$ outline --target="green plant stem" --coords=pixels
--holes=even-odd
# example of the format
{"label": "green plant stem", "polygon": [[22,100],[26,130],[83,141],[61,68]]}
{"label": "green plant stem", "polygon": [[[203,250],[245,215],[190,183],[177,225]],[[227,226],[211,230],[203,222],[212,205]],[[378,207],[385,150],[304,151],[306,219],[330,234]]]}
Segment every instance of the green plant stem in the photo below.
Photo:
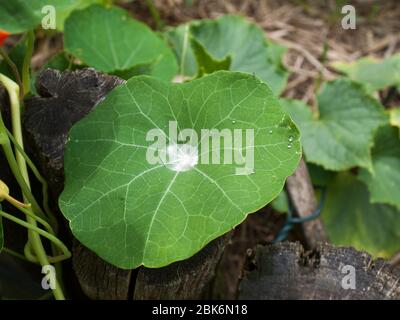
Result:
{"label": "green plant stem", "polygon": [[22,71],[22,86],[23,96],[24,96],[30,92],[30,76],[31,60],[34,48],[34,43],[35,39],[34,35],[34,31],[30,30],[27,34],[27,47],[25,55],[23,62]]}
{"label": "green plant stem", "polygon": [[[3,143],[3,148],[10,167],[14,175],[22,190],[25,200],[31,202],[32,207],[35,212],[40,213],[42,219],[44,215],[32,194],[30,188],[29,177],[26,163],[21,153],[17,151],[15,159],[13,154],[9,139],[7,139],[7,142]],[[19,88],[17,84],[10,79],[1,74],[0,75],[0,81],[5,87],[9,94],[10,100],[12,119],[12,124],[14,136],[16,141],[21,147],[23,150],[23,145],[20,114],[20,106],[18,98]],[[34,228],[28,228],[28,242],[35,253],[37,259],[42,266],[49,265],[50,263],[48,259],[42,243],[39,232],[35,232]],[[55,298],[61,300],[65,299],[57,276],[56,279],[56,286],[53,292]],[[27,225],[38,228],[36,226],[36,220],[29,216],[27,216]],[[0,135],[7,135],[4,124],[0,115]]]}
{"label": "green plant stem", "polygon": [[[1,48],[0,46],[0,54],[8,65],[12,71],[16,80],[17,84],[21,87],[22,87],[22,83],[21,79],[20,74],[17,67],[14,62],[10,59],[7,53],[2,46]],[[23,93],[21,90],[20,94],[20,98],[22,101],[23,97]]]}
{"label": "green plant stem", "polygon": [[189,41],[189,27],[188,23],[185,27],[183,43],[182,48],[182,53],[180,69],[180,73],[183,78],[184,75],[185,61],[186,57],[187,49]]}
{"label": "green plant stem", "polygon": [[21,153],[28,165],[32,172],[35,176],[38,181],[42,184],[42,189],[43,199],[42,199],[45,212],[50,220],[53,227],[56,232],[58,229],[58,225],[56,217],[54,215],[50,209],[48,202],[49,197],[48,196],[48,186],[47,182],[42,176],[34,164],[30,159],[23,149],[17,142],[9,131],[5,127],[8,137],[14,145],[17,150]]}
{"label": "green plant stem", "polygon": [[30,210],[21,207],[17,207],[18,209],[26,215],[31,217],[37,221],[38,223],[42,224],[49,233],[54,234],[54,232],[52,228],[49,223],[36,215]]}
{"label": "green plant stem", "polygon": [[[45,218],[44,214],[38,203],[37,203],[30,190],[30,186],[27,182],[26,178],[28,178],[27,171],[25,177],[19,170],[19,164],[15,157],[12,149],[8,139],[4,143],[3,141],[2,145],[6,158],[15,177],[22,190],[22,192],[28,203],[31,203],[33,210],[38,213],[41,218]],[[0,75],[0,81],[6,88],[9,94],[11,105],[11,112],[15,114],[16,112],[16,116],[20,117],[19,103],[18,96],[18,87],[13,81],[1,74]],[[7,131],[1,116],[0,114],[0,134],[7,136]],[[12,123],[14,129],[14,123],[16,126],[16,130],[21,130],[21,126],[20,122],[13,120]],[[18,152],[16,155],[17,159],[23,159],[22,155]],[[22,139],[22,133],[20,133],[16,139]]]}
{"label": "green plant stem", "polygon": [[162,31],[164,28],[164,24],[162,20],[158,11],[153,2],[153,0],[146,0],[146,3],[154,21],[155,21],[157,30]]}
{"label": "green plant stem", "polygon": [[30,262],[25,256],[8,248],[4,247],[3,246],[2,252],[6,253],[10,255],[20,259],[26,261]]}
{"label": "green plant stem", "polygon": [[[63,255],[55,257],[47,257],[46,255],[46,259],[52,260],[56,262],[67,259],[71,256],[71,254],[66,246],[57,238],[53,235],[48,232],[37,227],[37,226],[20,219],[16,217],[1,210],[0,211],[0,216],[1,216],[30,230],[34,231],[35,234],[38,234],[46,238],[50,241],[54,243],[63,253]],[[36,260],[32,261],[28,259],[29,261],[33,262],[37,262]],[[34,248],[34,244],[32,243],[33,248]],[[39,257],[38,260],[40,260]]]}

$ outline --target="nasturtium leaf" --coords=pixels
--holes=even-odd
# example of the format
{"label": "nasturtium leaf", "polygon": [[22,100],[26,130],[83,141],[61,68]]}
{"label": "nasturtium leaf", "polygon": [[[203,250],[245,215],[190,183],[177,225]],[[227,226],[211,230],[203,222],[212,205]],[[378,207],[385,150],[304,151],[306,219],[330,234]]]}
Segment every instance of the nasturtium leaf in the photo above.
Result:
{"label": "nasturtium leaf", "polygon": [[351,79],[364,85],[370,93],[391,86],[396,86],[400,85],[400,54],[397,54],[383,60],[379,60],[369,57],[365,57],[351,63],[339,62],[334,62],[333,67],[347,75]]}
{"label": "nasturtium leaf", "polygon": [[264,31],[256,25],[247,21],[244,17],[230,15],[226,15],[214,20],[202,20],[190,22],[189,24],[180,26],[167,32],[167,36],[175,50],[179,63],[183,67],[180,73],[184,76],[192,77],[196,76],[197,71],[195,55],[190,45],[190,37],[194,37],[208,52],[214,60],[223,60],[230,56],[231,58],[230,70],[244,72],[254,74],[269,85],[274,93],[278,95],[282,92],[287,82],[288,74],[282,63],[282,57],[285,51],[284,47],[269,42],[265,37]]}
{"label": "nasturtium leaf", "polygon": [[390,119],[390,123],[392,126],[400,128],[400,108],[394,108],[396,109],[392,109],[389,111]]}
{"label": "nasturtium leaf", "polygon": [[115,71],[121,71],[130,69],[135,66],[154,63],[152,75],[169,81],[176,73],[177,69],[177,62],[172,50],[167,45],[165,41],[157,34],[144,24],[131,18],[127,12],[122,9],[116,7],[106,8],[99,5],[93,5],[83,10],[75,11],[66,19],[64,34],[65,50],[78,58],[88,65],[102,71],[111,73]]}
{"label": "nasturtium leaf", "polygon": [[13,33],[19,33],[34,28],[40,21],[40,17],[36,10],[36,5],[38,1],[14,0],[13,1],[7,0],[0,0],[0,30],[4,30]]}
{"label": "nasturtium leaf", "polygon": [[[22,74],[22,70],[23,62],[26,52],[27,47],[26,43],[27,42],[23,40],[19,42],[8,52],[9,57],[13,62],[16,66],[20,74]],[[1,73],[12,79],[16,82],[15,75],[15,74],[9,65],[5,60],[0,60],[0,73]]]}
{"label": "nasturtium leaf", "polygon": [[332,82],[326,83],[317,97],[319,112],[319,116],[316,120],[309,107],[300,101],[282,99],[281,103],[284,108],[292,117],[300,129],[305,156],[307,161],[321,166],[328,170],[337,171],[348,169],[357,166],[372,169],[370,150],[373,144],[373,136],[378,127],[388,122],[383,108],[377,101],[367,94],[363,88],[358,84],[346,79],[339,79]]}
{"label": "nasturtium leaf", "polygon": [[0,0],[0,30],[5,30],[11,33],[21,33],[33,29],[40,24],[43,18],[49,13],[46,7],[50,5],[54,7],[56,15],[56,24],[57,22],[57,13],[62,11],[76,0]]}
{"label": "nasturtium leaf", "polygon": [[156,61],[152,63],[148,63],[136,65],[129,69],[123,70],[117,70],[112,72],[113,75],[117,76],[122,79],[127,80],[134,76],[141,75],[147,75],[151,76],[156,65]]}
{"label": "nasturtium leaf", "polygon": [[56,26],[57,30],[62,31],[63,31],[64,28],[64,24],[66,20],[72,12],[76,10],[80,10],[84,9],[89,6],[95,4],[103,4],[103,5],[107,4],[108,0],[67,0],[65,4],[62,8],[58,8],[58,9],[56,13]]}
{"label": "nasturtium leaf", "polygon": [[287,194],[285,190],[282,190],[279,194],[271,203],[272,208],[276,211],[282,213],[287,213],[289,209],[288,204],[288,198]]}
{"label": "nasturtium leaf", "polygon": [[400,209],[400,145],[399,132],[398,128],[387,126],[380,127],[375,137],[375,142],[372,151],[372,158],[373,170],[372,172],[362,169],[359,174],[360,179],[366,183],[370,192],[370,199],[372,203],[384,203],[393,205]]}
{"label": "nasturtium leaf", "polygon": [[229,70],[231,63],[231,58],[232,57],[228,56],[221,60],[217,60],[212,57],[206,50],[202,44],[194,38],[192,36],[190,40],[192,50],[193,50],[196,60],[198,72],[197,76],[199,77],[208,74],[221,70]]}
{"label": "nasturtium leaf", "polygon": [[66,52],[60,52],[51,58],[42,68],[43,70],[49,68],[49,69],[53,69],[61,71],[68,70],[66,69],[74,70],[80,67],[73,62],[73,58],[69,56]]}
{"label": "nasturtium leaf", "polygon": [[354,176],[347,172],[338,173],[333,182],[328,186],[326,199],[322,213],[322,217],[329,237],[333,244],[337,245],[352,246],[359,250],[364,250],[375,256],[389,257],[400,250],[400,211],[393,207],[388,205],[378,204],[371,204],[369,201],[369,193],[365,185]]}
{"label": "nasturtium leaf", "polygon": [[327,170],[320,166],[311,163],[307,163],[307,166],[310,177],[313,184],[317,187],[322,187],[326,186],[331,182],[334,177],[336,173],[336,172],[331,171]]}
{"label": "nasturtium leaf", "polygon": [[184,77],[190,78],[194,78],[198,74],[198,70],[195,56],[190,44],[190,38],[192,37],[190,33],[190,24],[185,24],[169,30],[166,34],[166,38],[167,38],[173,49],[179,64],[179,74]]}
{"label": "nasturtium leaf", "polygon": [[[283,188],[285,178],[293,173],[301,156],[301,149],[298,130],[288,115],[284,113],[270,89],[263,82],[248,74],[223,71],[219,71],[190,82],[173,84],[145,76],[134,77],[116,88],[89,115],[73,126],[65,153],[65,188],[59,200],[61,210],[70,223],[71,230],[81,242],[107,261],[121,268],[134,268],[138,266],[159,267],[190,257],[212,240],[222,235],[243,221],[248,214],[254,212],[275,198]],[[176,144],[174,125],[185,143]],[[213,130],[215,135],[211,143],[203,130]],[[238,164],[240,153],[246,159],[246,163]],[[163,138],[170,145],[162,150]],[[194,151],[193,142],[199,142],[198,151]],[[162,146],[157,154],[155,143]],[[254,154],[254,166],[250,163]],[[159,136],[156,140],[155,131]]]}

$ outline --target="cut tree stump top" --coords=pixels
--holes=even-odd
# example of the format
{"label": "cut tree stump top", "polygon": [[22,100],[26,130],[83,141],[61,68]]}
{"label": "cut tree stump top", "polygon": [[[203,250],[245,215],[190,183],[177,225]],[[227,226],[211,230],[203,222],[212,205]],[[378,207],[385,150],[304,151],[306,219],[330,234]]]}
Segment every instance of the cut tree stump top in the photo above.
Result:
{"label": "cut tree stump top", "polygon": [[[284,242],[278,244],[257,248],[255,258],[252,264],[253,270],[247,272],[241,283],[239,297],[241,299],[314,299],[352,300],[383,299],[400,299],[400,270],[392,268],[382,259],[375,260],[366,253],[358,251],[352,248],[336,247],[326,244],[320,244],[316,250],[307,253],[299,243]],[[353,267],[355,289],[349,288],[352,267]]]}

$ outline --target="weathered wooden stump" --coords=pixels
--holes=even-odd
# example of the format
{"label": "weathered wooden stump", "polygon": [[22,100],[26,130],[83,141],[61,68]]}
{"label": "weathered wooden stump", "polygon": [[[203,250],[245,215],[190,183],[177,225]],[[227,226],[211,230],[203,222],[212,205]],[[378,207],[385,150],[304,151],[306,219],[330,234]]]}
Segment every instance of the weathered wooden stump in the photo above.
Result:
{"label": "weathered wooden stump", "polygon": [[[326,244],[321,244],[313,251],[307,253],[299,243],[283,243],[257,248],[255,259],[250,264],[252,271],[247,271],[240,285],[239,299],[276,299],[280,300],[291,299],[337,299],[341,300],[388,299],[400,299],[400,269],[393,268],[382,259],[373,260],[367,253],[357,251],[352,248],[336,247]],[[352,267],[354,270],[354,282],[356,288],[352,289],[350,280]]]}
{"label": "weathered wooden stump", "polygon": [[[24,114],[23,125],[26,140],[29,150],[48,182],[52,193],[53,208],[58,209],[57,200],[63,188],[64,179],[63,166],[64,149],[68,138],[68,133],[73,124],[90,112],[106,95],[112,89],[123,82],[120,78],[99,73],[92,69],[84,69],[71,72],[67,71],[62,73],[49,69],[42,72],[37,79],[37,90],[40,96],[32,98],[26,101],[26,110]],[[201,251],[190,259],[172,264],[166,267],[158,269],[149,269],[142,267],[135,270],[125,270],[119,269],[104,261],[77,241],[73,241],[73,268],[83,290],[90,299],[197,299],[202,297],[214,275],[214,271],[230,234],[230,233],[210,243]]]}

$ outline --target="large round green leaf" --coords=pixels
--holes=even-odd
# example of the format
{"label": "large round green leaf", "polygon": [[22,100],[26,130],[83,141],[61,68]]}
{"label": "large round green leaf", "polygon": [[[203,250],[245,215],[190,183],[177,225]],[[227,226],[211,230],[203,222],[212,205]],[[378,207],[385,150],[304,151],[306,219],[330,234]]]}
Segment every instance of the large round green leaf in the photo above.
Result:
{"label": "large round green leaf", "polygon": [[304,151],[307,161],[320,165],[329,170],[338,171],[358,166],[372,170],[372,166],[370,150],[373,144],[374,134],[378,127],[388,122],[388,118],[385,114],[382,106],[365,92],[360,85],[345,79],[341,79],[325,84],[322,90],[317,96],[319,112],[319,117],[315,119],[310,108],[301,101],[293,100],[282,100],[282,104],[286,112],[290,114],[299,126],[301,132]]}
{"label": "large round green leaf", "polygon": [[20,0],[0,0],[0,30],[4,30],[13,33],[17,33],[25,31],[33,28],[38,25],[41,19],[39,9],[44,1],[40,0],[34,0],[30,1]]}
{"label": "large round green leaf", "polygon": [[27,31],[34,28],[39,25],[42,20],[48,13],[46,10],[42,14],[42,10],[45,6],[52,5],[55,9],[56,17],[56,24],[58,25],[61,18],[60,14],[73,5],[76,0],[0,0],[0,30],[5,30],[11,33],[18,33]]}
{"label": "large round green leaf", "polygon": [[64,24],[66,20],[73,11],[77,10],[81,10],[91,5],[96,4],[101,4],[106,5],[108,1],[109,0],[63,0],[68,2],[61,8],[57,8],[57,15],[56,24],[57,30],[63,31],[64,27]]}
{"label": "large round green leaf", "polygon": [[360,170],[360,179],[366,183],[371,194],[371,202],[376,203],[385,203],[393,205],[400,209],[400,198],[399,194],[400,186],[400,141],[398,128],[387,125],[379,128],[375,138],[375,143],[372,152],[373,171],[371,172],[364,169]]}
{"label": "large round green leaf", "polygon": [[137,65],[150,64],[154,64],[152,71],[152,75],[169,81],[176,74],[177,68],[176,59],[172,51],[161,37],[152,31],[144,24],[131,18],[127,12],[119,8],[114,7],[108,8],[97,5],[93,5],[83,10],[74,11],[68,18],[65,23],[64,38],[66,51],[74,55],[80,59],[86,64],[104,72],[111,72],[127,70]]}
{"label": "large round green leaf", "polygon": [[359,250],[365,250],[374,256],[389,257],[400,250],[400,211],[391,206],[379,204],[370,204],[368,191],[365,185],[354,176],[349,173],[339,173],[331,184],[327,187],[327,196],[322,215],[330,240],[337,245],[353,246]]}
{"label": "large round green leaf", "polygon": [[242,16],[225,15],[218,19],[214,20],[204,20],[194,21],[187,25],[180,26],[169,31],[167,35],[174,48],[181,66],[181,73],[186,76],[192,77],[196,75],[197,69],[195,55],[188,39],[189,37],[193,37],[217,60],[222,60],[231,57],[230,70],[250,73],[255,75],[267,83],[278,96],[282,92],[286,84],[288,74],[281,61],[285,48],[272,43],[266,40],[264,31],[256,25],[245,20]]}
{"label": "large round green leaf", "polygon": [[[73,233],[81,242],[107,261],[121,268],[134,268],[140,265],[159,267],[190,257],[212,240],[232,229],[245,219],[246,215],[262,207],[276,197],[282,189],[286,177],[293,173],[302,155],[298,131],[288,115],[284,113],[270,89],[261,81],[250,75],[232,72],[220,71],[190,82],[179,84],[171,84],[145,76],[134,77],[124,84],[114,89],[98,107],[72,128],[65,154],[66,185],[59,202],[62,212],[69,221]],[[193,153],[179,158],[178,165],[165,160],[154,164],[149,163],[147,153],[154,152],[154,143],[146,140],[147,133],[158,130],[170,138],[168,150],[175,144],[168,131],[173,120],[177,122],[178,131],[183,133],[185,129],[192,129],[200,138],[204,129],[214,129],[233,135],[237,132],[242,139],[243,144],[229,143],[230,139],[217,139],[220,144],[215,145],[208,139],[201,138],[199,148],[205,146],[207,140],[213,148],[205,148],[194,162]],[[237,170],[245,166],[228,159],[234,150],[250,158],[254,150],[254,166],[247,165],[248,170]],[[202,155],[210,156],[214,151],[223,156],[216,164],[207,164]],[[252,131],[255,137],[253,143],[246,142]]]}

